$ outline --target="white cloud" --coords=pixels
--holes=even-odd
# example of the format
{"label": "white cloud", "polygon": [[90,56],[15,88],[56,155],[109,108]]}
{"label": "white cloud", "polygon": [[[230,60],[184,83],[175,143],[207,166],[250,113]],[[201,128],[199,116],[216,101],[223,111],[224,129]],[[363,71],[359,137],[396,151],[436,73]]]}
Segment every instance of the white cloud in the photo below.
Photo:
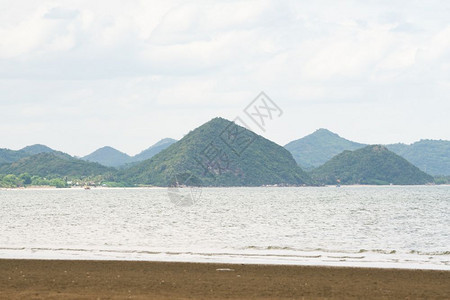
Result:
{"label": "white cloud", "polygon": [[79,15],[79,11],[71,9],[59,7],[53,7],[53,8],[48,11],[48,12],[44,14],[44,18],[51,19],[73,19]]}
{"label": "white cloud", "polygon": [[[2,125],[0,147],[18,147],[31,143],[31,132],[34,138],[75,154],[84,154],[94,146],[122,142],[112,145],[134,154],[161,138],[168,136],[179,138],[188,130],[217,115],[233,118],[263,89],[287,112],[266,136],[280,143],[285,143],[319,127],[329,127],[343,135],[369,142],[413,141],[420,138],[435,137],[450,139],[449,120],[442,113],[443,108],[448,108],[450,87],[450,28],[448,24],[450,3],[438,0],[412,4],[407,1],[262,1],[63,1],[48,0],[39,2],[3,1],[0,5],[0,114]],[[6,134],[15,126],[24,130],[13,136]],[[77,137],[84,141],[75,145],[70,141]],[[26,134],[27,123],[35,128]],[[72,137],[65,139],[66,132],[71,132]]]}

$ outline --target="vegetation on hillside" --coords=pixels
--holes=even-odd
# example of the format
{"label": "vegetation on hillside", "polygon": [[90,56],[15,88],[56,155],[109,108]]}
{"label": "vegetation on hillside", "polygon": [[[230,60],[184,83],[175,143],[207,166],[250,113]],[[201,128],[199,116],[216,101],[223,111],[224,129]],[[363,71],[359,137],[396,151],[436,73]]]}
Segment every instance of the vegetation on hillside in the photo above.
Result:
{"label": "vegetation on hillside", "polygon": [[36,144],[37,145],[33,145],[22,148],[24,149],[16,150],[4,149],[0,149],[0,165],[7,164],[18,161],[19,160],[26,157],[41,153],[46,153],[53,152],[54,150],[44,145]]}
{"label": "vegetation on hillside", "polygon": [[0,149],[0,165],[7,164],[17,161],[25,157],[29,156],[29,154],[25,152],[19,150],[19,151],[12,150],[8,149]]}
{"label": "vegetation on hillside", "polygon": [[41,153],[31,156],[23,158],[18,161],[0,166],[0,174],[11,174],[18,175],[26,173],[43,177],[54,176],[60,177],[69,176],[84,176],[107,175],[112,175],[115,171],[114,169],[103,166],[97,163],[93,163],[74,158],[67,154],[60,152],[52,152],[50,153]]}
{"label": "vegetation on hillside", "polygon": [[347,140],[332,132],[326,129],[318,129],[313,133],[300,139],[291,142],[284,146],[286,149],[291,152],[294,158],[299,165],[306,170],[310,170],[323,164],[339,153],[345,150],[355,150],[364,147],[365,145]]}
{"label": "vegetation on hillside", "polygon": [[[28,146],[20,150],[0,149],[0,187],[17,187],[29,185],[27,178],[31,175],[33,185],[42,185],[65,186],[60,182],[72,182],[80,184],[115,186],[153,185],[162,186],[177,184],[215,186],[299,185],[306,184],[313,184],[315,179],[325,184],[383,184],[421,184],[435,181],[438,184],[448,184],[450,180],[450,141],[422,140],[411,145],[395,144],[385,146],[366,146],[345,139],[325,129],[321,129],[301,139],[291,142],[284,148],[224,119],[216,118],[192,131],[178,142],[172,139],[164,139],[133,157],[110,147],[104,147],[85,157],[81,160],[39,144]],[[311,171],[312,179],[293,161],[293,155],[299,164],[309,169],[322,165]],[[435,179],[416,168],[413,164],[435,175]],[[108,166],[121,167],[120,171]],[[388,149],[398,154],[394,155]]]}
{"label": "vegetation on hillside", "polygon": [[400,156],[390,151],[386,147],[379,145],[372,145],[353,151],[345,151],[334,157],[329,161],[323,165],[313,170],[310,174],[312,178],[324,184],[391,184],[402,185],[425,184],[434,182],[434,178],[419,169]]}
{"label": "vegetation on hillside", "polygon": [[45,145],[39,144],[35,144],[33,145],[27,146],[19,150],[28,153],[29,155],[33,155],[41,153],[50,153],[56,151],[52,149]]}
{"label": "vegetation on hillside", "polygon": [[191,132],[178,142],[172,145],[152,158],[119,173],[119,178],[123,181],[136,184],[141,183],[162,186],[166,186],[172,183],[174,176],[182,177],[180,184],[188,180],[206,186],[249,186],[272,185],[298,185],[311,183],[309,176],[297,165],[289,152],[282,147],[230,121],[220,118],[215,118]]}
{"label": "vegetation on hillside", "polygon": [[397,144],[387,145],[388,149],[403,157],[424,171],[432,175],[439,175],[450,176],[450,141],[438,140],[421,140],[410,145],[402,144]]}

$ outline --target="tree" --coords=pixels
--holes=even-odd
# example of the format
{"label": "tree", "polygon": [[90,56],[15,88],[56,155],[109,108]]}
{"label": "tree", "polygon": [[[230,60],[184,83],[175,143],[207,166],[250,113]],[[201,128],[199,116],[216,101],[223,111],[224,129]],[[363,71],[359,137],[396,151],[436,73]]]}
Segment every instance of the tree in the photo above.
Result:
{"label": "tree", "polygon": [[7,185],[12,187],[13,186],[19,186],[20,184],[19,180],[18,179],[15,175],[11,174],[7,174],[9,175],[4,176],[2,181]]}
{"label": "tree", "polygon": [[28,185],[31,184],[32,180],[31,181],[31,177],[28,173],[24,173],[19,176],[19,177],[22,182],[24,185]]}

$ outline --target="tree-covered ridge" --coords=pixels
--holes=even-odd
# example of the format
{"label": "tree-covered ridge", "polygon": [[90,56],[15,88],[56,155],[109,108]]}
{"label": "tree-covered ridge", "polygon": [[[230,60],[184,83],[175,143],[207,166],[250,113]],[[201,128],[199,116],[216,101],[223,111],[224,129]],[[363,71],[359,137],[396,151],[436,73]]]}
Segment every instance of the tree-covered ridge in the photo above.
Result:
{"label": "tree-covered ridge", "polygon": [[19,150],[19,151],[12,150],[8,149],[0,149],[0,165],[5,164],[11,163],[19,160],[25,157],[29,156],[29,154],[25,152]]}
{"label": "tree-covered ridge", "polygon": [[450,141],[440,140],[421,140],[410,145],[402,144],[397,144],[387,145],[388,149],[403,157],[424,171],[432,175],[450,175]]}
{"label": "tree-covered ridge", "polygon": [[303,168],[309,170],[319,166],[331,159],[331,158],[345,150],[355,150],[364,147],[366,145],[350,141],[341,137],[338,135],[326,129],[318,129],[313,133],[300,139],[291,142],[284,146],[286,149],[291,152],[297,163]]}
{"label": "tree-covered ridge", "polygon": [[310,173],[312,178],[324,184],[389,184],[402,185],[425,184],[434,182],[433,177],[427,174],[400,156],[390,151],[385,147],[381,145],[372,145],[353,151],[345,151],[339,154],[323,165],[315,169]]}
{"label": "tree-covered ridge", "polygon": [[88,162],[74,158],[67,154],[55,151],[50,153],[41,153],[31,156],[23,158],[18,161],[8,164],[0,166],[0,174],[11,174],[18,175],[26,173],[43,177],[50,176],[88,176],[112,174],[116,170],[101,165],[97,163]]}
{"label": "tree-covered ridge", "polygon": [[153,157],[119,173],[119,178],[124,181],[132,183],[139,183],[163,186],[171,184],[174,175],[181,174],[192,181],[205,186],[253,186],[282,184],[289,185],[298,185],[311,183],[309,176],[296,164],[291,154],[284,148],[230,121],[220,118],[215,118],[194,130],[190,132],[179,141]]}
{"label": "tree-covered ridge", "polygon": [[41,153],[49,153],[54,151],[54,150],[44,145],[36,144],[34,145],[28,146],[21,149],[20,150],[0,149],[0,165],[4,164],[8,164],[19,160],[26,157]]}
{"label": "tree-covered ridge", "polygon": [[41,153],[50,153],[56,151],[45,145],[39,144],[35,144],[33,145],[27,146],[19,150],[27,153],[30,155],[33,155]]}

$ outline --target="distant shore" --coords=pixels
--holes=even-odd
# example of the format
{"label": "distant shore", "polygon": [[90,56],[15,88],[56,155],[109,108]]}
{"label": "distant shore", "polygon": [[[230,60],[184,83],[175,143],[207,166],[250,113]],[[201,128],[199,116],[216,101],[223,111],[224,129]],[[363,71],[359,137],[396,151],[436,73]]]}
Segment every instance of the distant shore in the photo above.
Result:
{"label": "distant shore", "polygon": [[[6,188],[1,186],[0,190],[82,190],[85,188],[81,186],[66,187],[64,188],[59,188],[52,186],[28,186],[24,187],[10,187]],[[450,184],[423,185],[366,185],[357,184],[353,185],[342,185],[338,187],[387,187],[416,186],[422,186],[426,187],[431,186],[450,186]],[[114,187],[94,186],[90,186],[89,189],[151,189],[167,189],[167,187],[151,186],[127,187]],[[313,187],[334,188],[338,186],[334,185],[326,185],[324,186],[298,186],[304,188]],[[205,188],[244,188],[247,186],[237,187],[202,187]],[[277,188],[279,187],[268,186],[264,188]],[[248,187],[251,188],[256,188],[254,187]],[[183,187],[188,188],[190,187]],[[178,188],[184,188],[180,187]]]}
{"label": "distant shore", "polygon": [[450,271],[384,269],[264,265],[243,265],[153,262],[37,260],[0,260],[0,289],[2,296],[8,299],[42,298],[63,299],[119,298],[150,299],[299,299],[322,298],[379,299],[450,298]]}
{"label": "distant shore", "polygon": [[[81,186],[75,186],[71,187],[59,188],[52,186],[28,186],[26,187],[16,187],[0,188],[0,190],[84,190],[85,188]],[[151,187],[115,187],[91,186],[88,188],[93,189],[105,189],[103,190],[112,189],[167,189],[164,187],[155,187],[157,186]]]}

